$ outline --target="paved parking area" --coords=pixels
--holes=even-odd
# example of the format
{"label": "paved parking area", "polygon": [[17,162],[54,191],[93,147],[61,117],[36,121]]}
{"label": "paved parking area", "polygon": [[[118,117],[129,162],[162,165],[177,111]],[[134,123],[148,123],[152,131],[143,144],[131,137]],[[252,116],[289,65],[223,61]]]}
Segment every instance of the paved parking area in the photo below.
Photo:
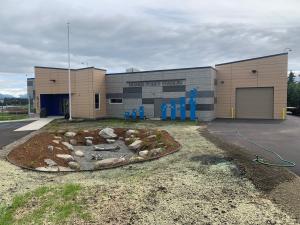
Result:
{"label": "paved parking area", "polygon": [[30,131],[19,131],[17,132],[13,130],[15,130],[30,123],[32,123],[32,121],[28,121],[24,122],[14,122],[0,123],[0,149],[5,146],[17,140],[30,133],[32,132]]}
{"label": "paved parking area", "polygon": [[[300,117],[288,116],[286,121],[262,120],[241,120],[219,119],[209,123],[208,126],[209,131],[214,134],[231,143],[244,147],[253,153],[253,158],[257,155],[261,156],[275,163],[281,162],[272,154],[267,152],[254,144],[248,142],[247,140],[253,141],[256,143],[274,151],[281,155],[284,159],[294,161],[297,165],[289,169],[299,175],[300,175]],[[237,130],[241,134],[244,138],[237,135]]]}

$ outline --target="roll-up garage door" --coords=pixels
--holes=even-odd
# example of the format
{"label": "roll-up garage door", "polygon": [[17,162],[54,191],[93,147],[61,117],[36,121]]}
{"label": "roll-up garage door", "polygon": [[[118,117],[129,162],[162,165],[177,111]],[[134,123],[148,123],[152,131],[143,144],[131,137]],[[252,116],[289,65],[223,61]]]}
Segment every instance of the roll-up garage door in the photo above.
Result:
{"label": "roll-up garage door", "polygon": [[274,103],[274,92],[273,87],[263,87],[261,88],[237,88],[236,91],[236,118],[255,119],[273,119]]}

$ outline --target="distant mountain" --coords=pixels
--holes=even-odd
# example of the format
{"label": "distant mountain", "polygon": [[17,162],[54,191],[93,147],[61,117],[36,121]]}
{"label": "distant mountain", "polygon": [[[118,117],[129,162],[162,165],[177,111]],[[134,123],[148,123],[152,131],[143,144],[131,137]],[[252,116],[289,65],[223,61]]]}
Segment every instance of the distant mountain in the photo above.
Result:
{"label": "distant mountain", "polygon": [[27,97],[28,99],[27,94],[22,94],[21,96],[20,94],[18,98],[26,98],[27,100]]}
{"label": "distant mountain", "polygon": [[9,98],[15,98],[15,97],[11,95],[3,94],[0,93],[0,99]]}
{"label": "distant mountain", "polygon": [[1,94],[0,92],[0,99],[9,98],[18,98],[27,99],[27,94],[24,94],[20,95],[17,97],[7,94]]}

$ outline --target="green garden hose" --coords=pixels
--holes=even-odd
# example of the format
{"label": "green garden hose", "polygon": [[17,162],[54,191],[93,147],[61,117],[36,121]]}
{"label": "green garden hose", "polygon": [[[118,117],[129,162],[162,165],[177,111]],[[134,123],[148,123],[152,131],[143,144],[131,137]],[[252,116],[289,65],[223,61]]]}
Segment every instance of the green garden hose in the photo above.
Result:
{"label": "green garden hose", "polygon": [[248,142],[262,149],[275,155],[282,163],[280,164],[270,163],[266,161],[261,157],[257,155],[255,159],[253,159],[254,162],[262,164],[269,166],[286,167],[293,167],[297,164],[295,162],[283,159],[279,154],[272,150],[267,148],[266,147],[256,143],[257,142],[252,141],[241,134],[238,129],[236,131],[238,136],[242,138]]}
{"label": "green garden hose", "polygon": [[[254,145],[266,151],[275,155],[282,163],[278,164],[274,163],[271,163],[266,161],[261,157],[257,155],[255,159],[253,159],[254,162],[269,166],[284,167],[293,167],[297,164],[295,162],[283,159],[279,154],[274,151],[251,140],[241,134],[237,128],[235,131],[236,135],[240,137],[249,143]],[[219,131],[221,132],[216,131],[215,133],[227,133],[230,131],[225,132]]]}

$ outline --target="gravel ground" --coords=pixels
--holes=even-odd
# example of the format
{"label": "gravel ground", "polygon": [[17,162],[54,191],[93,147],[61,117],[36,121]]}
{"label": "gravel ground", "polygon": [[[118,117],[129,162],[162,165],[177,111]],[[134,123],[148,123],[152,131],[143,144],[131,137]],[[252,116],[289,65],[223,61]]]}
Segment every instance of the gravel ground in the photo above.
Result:
{"label": "gravel ground", "polygon": [[[50,185],[64,183],[79,183],[87,190],[83,193],[92,214],[97,222],[92,224],[158,224],[162,225],[177,224],[297,224],[294,218],[284,212],[276,205],[266,198],[264,194],[257,190],[247,178],[239,175],[239,171],[230,161],[222,160],[216,160],[212,163],[204,163],[203,159],[212,156],[222,158],[225,153],[199,134],[197,126],[187,125],[175,125],[167,124],[160,128],[167,130],[183,147],[179,152],[157,160],[104,171],[72,173],[68,174],[49,174],[25,171],[16,167],[5,161],[0,160],[0,199],[6,203],[10,202],[14,194],[29,191],[43,185]],[[144,123],[138,126],[148,126]],[[82,224],[72,222],[68,224]]]}

